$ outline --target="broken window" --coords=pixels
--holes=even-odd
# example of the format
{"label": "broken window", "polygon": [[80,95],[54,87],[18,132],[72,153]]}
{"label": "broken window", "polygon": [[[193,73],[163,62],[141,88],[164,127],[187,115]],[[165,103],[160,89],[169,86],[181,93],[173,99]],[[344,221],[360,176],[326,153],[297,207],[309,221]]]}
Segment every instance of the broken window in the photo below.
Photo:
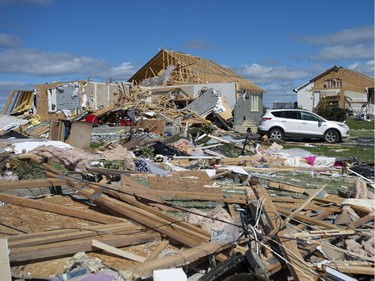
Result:
{"label": "broken window", "polygon": [[340,78],[331,78],[333,79],[328,79],[324,81],[323,86],[325,88],[341,88],[342,86],[342,79]]}
{"label": "broken window", "polygon": [[68,83],[68,84],[54,88],[48,89],[48,112],[56,112],[66,110],[75,110],[80,108],[80,104],[79,89],[78,84],[72,83]]}

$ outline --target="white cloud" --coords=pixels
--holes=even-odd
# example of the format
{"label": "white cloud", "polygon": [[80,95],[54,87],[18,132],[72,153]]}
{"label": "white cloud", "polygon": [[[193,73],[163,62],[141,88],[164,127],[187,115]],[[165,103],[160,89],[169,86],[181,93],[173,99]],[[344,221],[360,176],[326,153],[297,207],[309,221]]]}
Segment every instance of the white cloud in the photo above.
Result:
{"label": "white cloud", "polygon": [[352,45],[358,44],[358,42],[374,42],[374,25],[367,25],[369,26],[364,26],[347,29],[340,31],[335,33],[317,36],[303,36],[297,37],[297,39],[310,44],[317,45]]}
{"label": "white cloud", "polygon": [[109,72],[105,75],[109,75],[112,79],[117,80],[123,80],[121,81],[128,80],[138,69],[135,68],[135,66],[128,62],[124,62],[118,66],[110,68]]}
{"label": "white cloud", "polygon": [[312,60],[319,60],[323,61],[332,60],[355,60],[370,59],[374,57],[374,25],[368,25],[339,31],[335,33],[316,36],[303,36],[297,37],[295,39],[312,45],[323,46],[323,47],[317,55],[311,56]]}
{"label": "white cloud", "polygon": [[364,63],[357,62],[353,63],[346,68],[357,71],[367,75],[370,77],[374,78],[374,60],[371,60]]}
{"label": "white cloud", "polygon": [[34,49],[17,48],[15,49],[11,49],[0,52],[0,73],[4,73],[27,74],[35,76],[51,77],[56,76],[78,76],[107,79],[110,77],[113,79],[126,80],[138,70],[130,62],[124,62],[118,66],[111,66],[106,61],[96,59],[89,57],[76,57],[71,54],[65,53],[49,53]]}
{"label": "white cloud", "polygon": [[318,53],[317,59],[326,60],[353,59],[351,58],[362,59],[366,59],[373,58],[374,50],[374,46],[361,44],[357,44],[359,45],[348,46],[340,45],[328,47],[323,48],[319,54]]}
{"label": "white cloud", "polygon": [[292,81],[304,79],[308,78],[312,74],[306,69],[293,69],[283,66],[268,66],[257,64],[250,65],[244,65],[234,71],[245,78],[250,80],[256,84],[270,83],[276,80],[288,80]]}
{"label": "white cloud", "polygon": [[70,74],[87,74],[104,70],[109,67],[106,62],[88,57],[74,57],[73,55],[66,53],[48,53],[33,49],[19,48],[17,49],[10,49],[0,53],[0,72],[7,73],[28,74],[44,76],[50,76]]}
{"label": "white cloud", "polygon": [[6,48],[13,47],[17,47],[21,45],[21,43],[20,39],[16,36],[3,33],[0,33],[0,47],[4,47]]}

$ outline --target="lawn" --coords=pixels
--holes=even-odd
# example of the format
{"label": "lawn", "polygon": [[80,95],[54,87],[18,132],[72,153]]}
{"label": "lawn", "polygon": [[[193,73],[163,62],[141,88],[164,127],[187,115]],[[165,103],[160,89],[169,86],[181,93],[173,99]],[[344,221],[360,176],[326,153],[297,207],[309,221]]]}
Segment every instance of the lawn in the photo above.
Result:
{"label": "lawn", "polygon": [[374,162],[374,121],[355,120],[351,119],[346,121],[346,123],[350,129],[350,138],[343,143],[333,144],[329,144],[322,142],[300,142],[293,144],[289,143],[282,146],[286,149],[289,148],[298,147],[302,148],[316,155],[340,158],[354,158],[361,162],[370,163]]}
{"label": "lawn", "polygon": [[346,123],[350,129],[350,137],[353,138],[363,137],[370,138],[374,138],[374,123],[373,121],[369,121],[357,120],[350,119],[346,121]]}
{"label": "lawn", "polygon": [[345,122],[349,127],[352,130],[374,130],[374,121],[367,121],[361,120],[347,119]]}

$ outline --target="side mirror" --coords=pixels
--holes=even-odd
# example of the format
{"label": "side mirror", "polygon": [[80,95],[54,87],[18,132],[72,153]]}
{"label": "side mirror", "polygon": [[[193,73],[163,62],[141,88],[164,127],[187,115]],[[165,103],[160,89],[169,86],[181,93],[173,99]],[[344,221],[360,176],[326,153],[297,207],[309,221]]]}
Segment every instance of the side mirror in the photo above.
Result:
{"label": "side mirror", "polygon": [[319,128],[322,124],[324,122],[320,119],[319,118],[318,124]]}

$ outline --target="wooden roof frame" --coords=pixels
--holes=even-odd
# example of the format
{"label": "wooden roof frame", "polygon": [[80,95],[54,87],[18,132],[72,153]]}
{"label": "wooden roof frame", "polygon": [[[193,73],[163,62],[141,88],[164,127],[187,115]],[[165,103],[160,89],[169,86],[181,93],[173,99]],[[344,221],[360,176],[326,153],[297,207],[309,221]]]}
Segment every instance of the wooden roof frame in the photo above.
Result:
{"label": "wooden roof frame", "polygon": [[237,82],[239,86],[239,91],[248,91],[261,93],[265,93],[265,90],[264,90],[250,81],[242,77],[231,70],[220,65],[210,60],[178,52],[162,49],[127,81],[135,84],[139,84],[146,79],[156,77],[164,73],[168,66],[175,66],[166,84],[167,85],[197,84],[212,83]]}

